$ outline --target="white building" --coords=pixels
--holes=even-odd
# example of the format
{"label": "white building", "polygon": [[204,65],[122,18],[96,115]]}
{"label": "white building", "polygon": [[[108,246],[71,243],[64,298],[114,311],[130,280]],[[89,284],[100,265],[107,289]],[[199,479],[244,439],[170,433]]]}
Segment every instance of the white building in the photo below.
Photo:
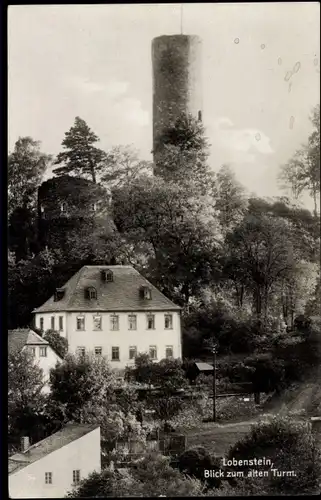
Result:
{"label": "white building", "polygon": [[22,452],[9,457],[9,498],[62,498],[78,484],[82,479],[86,478],[94,471],[101,472],[100,427],[95,424],[67,424],[63,429],[30,447],[28,437],[22,438]]}
{"label": "white building", "polygon": [[107,357],[116,368],[123,368],[134,363],[135,354],[145,352],[149,354],[153,360],[160,360],[167,357],[182,358],[180,308],[167,298],[131,266],[84,266],[42,306],[34,310],[35,316],[35,326],[43,331],[50,329],[57,331],[68,340],[69,352],[78,353],[93,353]]}
{"label": "white building", "polygon": [[50,370],[55,367],[57,363],[62,361],[61,357],[52,349],[48,342],[35,332],[29,329],[8,330],[8,352],[11,353],[24,350],[28,350],[33,355],[35,363],[43,370],[44,391],[49,391],[48,381],[49,383]]}

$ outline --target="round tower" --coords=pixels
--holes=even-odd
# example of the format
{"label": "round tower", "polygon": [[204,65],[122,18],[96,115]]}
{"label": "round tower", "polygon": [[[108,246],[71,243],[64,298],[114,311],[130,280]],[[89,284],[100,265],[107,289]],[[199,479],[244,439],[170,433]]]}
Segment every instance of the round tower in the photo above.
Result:
{"label": "round tower", "polygon": [[184,35],[161,36],[152,40],[152,47],[153,83],[153,145],[154,151],[162,133],[167,127],[171,126],[180,115],[184,113],[193,115],[197,119],[202,120],[202,81],[201,68],[202,62],[201,58],[202,44],[200,37],[193,35]]}

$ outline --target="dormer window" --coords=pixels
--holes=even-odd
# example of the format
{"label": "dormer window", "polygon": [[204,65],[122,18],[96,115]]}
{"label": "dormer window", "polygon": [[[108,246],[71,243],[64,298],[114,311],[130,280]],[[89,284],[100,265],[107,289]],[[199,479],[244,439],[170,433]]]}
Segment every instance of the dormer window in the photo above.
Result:
{"label": "dormer window", "polygon": [[102,281],[109,282],[113,282],[113,273],[108,268],[107,270],[103,270],[101,271],[101,275]]}
{"label": "dormer window", "polygon": [[61,212],[66,212],[67,206],[68,205],[64,202],[62,202],[60,208]]}
{"label": "dormer window", "polygon": [[92,287],[88,287],[85,291],[85,298],[90,299],[88,300],[97,299],[97,292],[96,288]]}
{"label": "dormer window", "polygon": [[57,288],[55,292],[54,299],[54,301],[59,301],[63,299],[65,292],[64,288]]}
{"label": "dormer window", "polygon": [[140,292],[141,298],[145,299],[146,300],[151,300],[152,296],[150,287],[144,286],[142,288],[141,286]]}

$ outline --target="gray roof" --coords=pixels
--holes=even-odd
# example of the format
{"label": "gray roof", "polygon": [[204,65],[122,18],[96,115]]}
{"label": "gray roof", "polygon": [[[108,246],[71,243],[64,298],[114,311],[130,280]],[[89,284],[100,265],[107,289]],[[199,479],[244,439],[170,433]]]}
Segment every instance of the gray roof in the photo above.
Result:
{"label": "gray roof", "polygon": [[31,329],[18,329],[14,330],[8,330],[8,352],[10,353],[17,352],[21,351],[24,346],[28,345],[32,346],[39,345],[49,345],[49,342],[45,340],[39,335]]}
{"label": "gray roof", "polygon": [[54,434],[35,444],[29,447],[25,452],[17,453],[9,458],[9,474],[13,474],[59,449],[80,438],[91,432],[100,426],[96,424],[67,424],[64,428]]}
{"label": "gray roof", "polygon": [[207,363],[201,362],[196,362],[195,364],[199,371],[213,371],[213,366]]}
{"label": "gray roof", "polygon": [[[63,287],[65,291],[64,297],[58,301],[54,301],[54,295],[41,306],[33,311],[38,313],[42,312],[71,311],[117,311],[180,310],[181,308],[175,304],[165,296],[136,270],[131,266],[125,266],[117,265],[115,266],[83,266]],[[150,300],[142,299],[139,292],[141,286],[146,285],[151,289],[152,297]],[[101,270],[109,270],[113,272],[113,282],[102,282],[100,274]],[[85,298],[85,289],[91,286],[97,290],[97,299],[89,299]]]}

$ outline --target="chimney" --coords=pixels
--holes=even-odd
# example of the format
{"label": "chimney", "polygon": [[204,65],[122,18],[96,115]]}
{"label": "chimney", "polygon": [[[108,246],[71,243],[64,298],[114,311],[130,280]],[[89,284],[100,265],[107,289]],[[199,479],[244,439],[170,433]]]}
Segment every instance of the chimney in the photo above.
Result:
{"label": "chimney", "polygon": [[21,452],[23,452],[27,451],[27,450],[30,446],[29,437],[27,436],[23,436],[21,439]]}

